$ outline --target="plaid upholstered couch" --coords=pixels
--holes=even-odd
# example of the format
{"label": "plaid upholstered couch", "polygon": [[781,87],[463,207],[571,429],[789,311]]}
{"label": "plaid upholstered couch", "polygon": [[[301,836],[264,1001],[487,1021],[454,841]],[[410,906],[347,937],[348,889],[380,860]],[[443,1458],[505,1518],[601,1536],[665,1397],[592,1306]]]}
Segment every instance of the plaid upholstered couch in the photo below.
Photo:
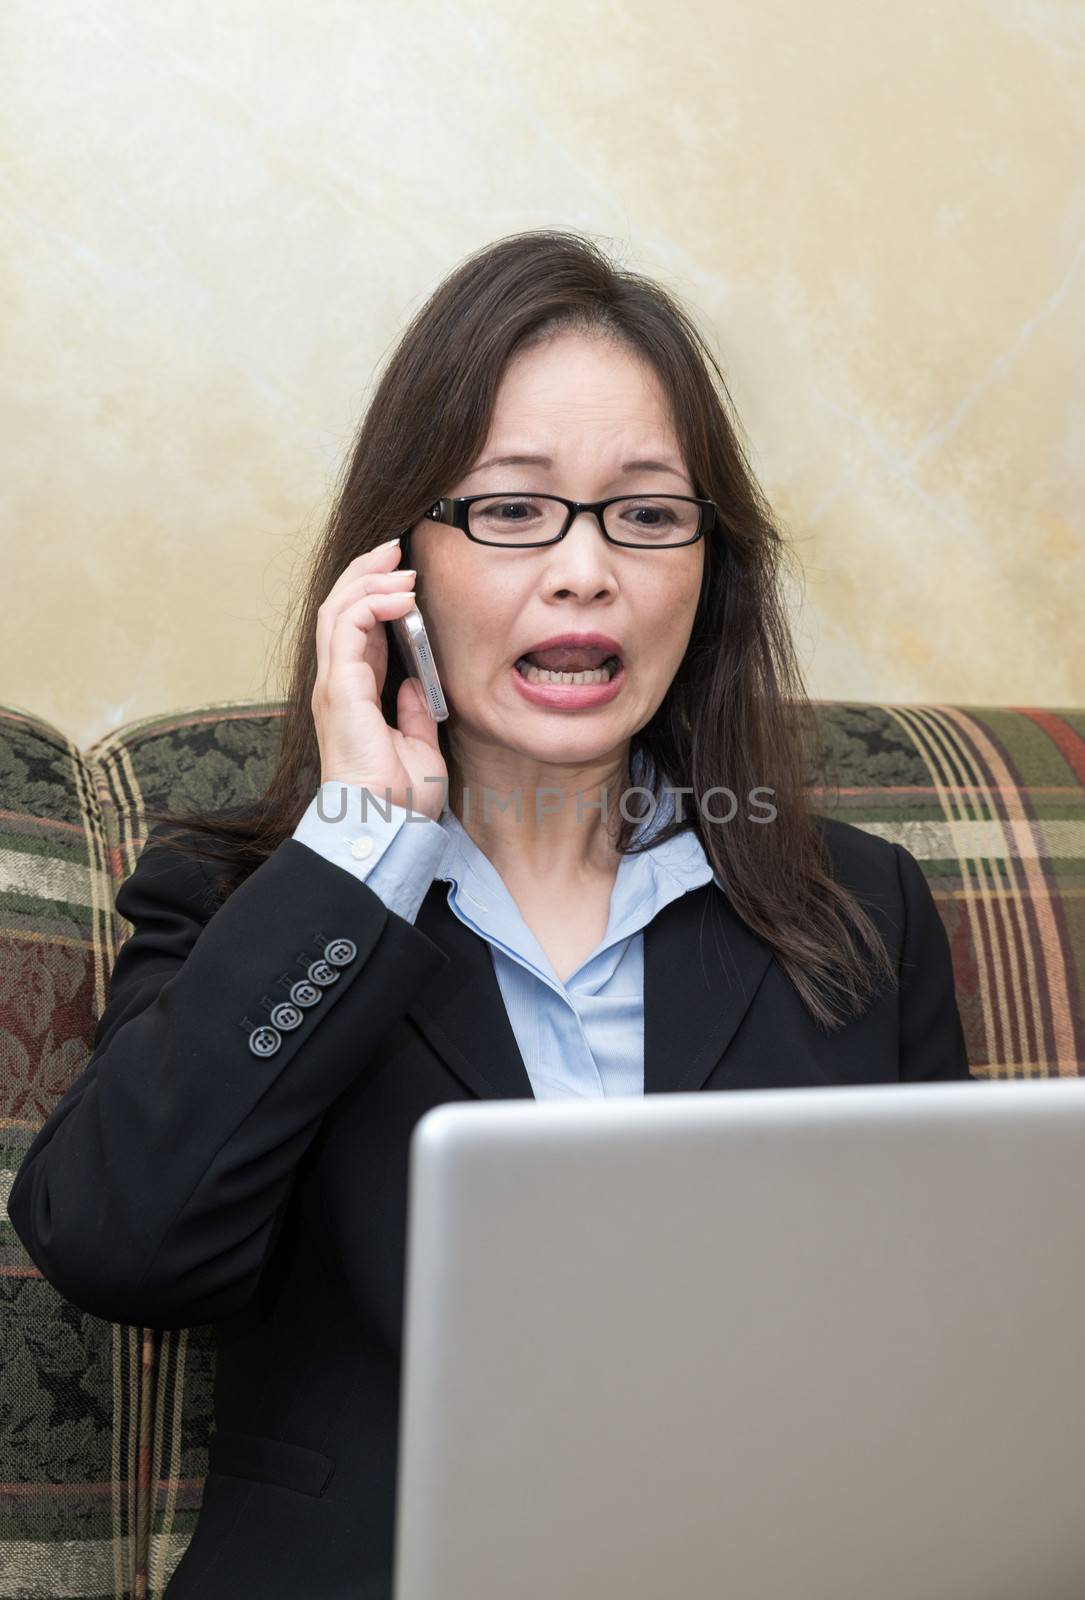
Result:
{"label": "plaid upholstered couch", "polygon": [[[214,1339],[212,1328],[158,1332],[102,1322],[67,1303],[41,1278],[11,1227],[5,1204],[13,1175],[42,1121],[85,1065],[118,943],[131,929],[113,912],[114,893],[133,867],[145,838],[144,807],[228,807],[260,792],[274,748],[281,708],[267,703],[226,703],[139,721],[80,751],[62,733],[19,709],[0,706],[0,940],[0,1165],[5,1203],[0,1208],[0,1596],[126,1597],[159,1596],[191,1535],[201,1496],[211,1422]],[[816,807],[901,843],[922,862],[949,933],[970,1064],[975,1077],[1079,1074],[1085,1066],[1085,710],[823,703],[817,709],[826,744]]]}

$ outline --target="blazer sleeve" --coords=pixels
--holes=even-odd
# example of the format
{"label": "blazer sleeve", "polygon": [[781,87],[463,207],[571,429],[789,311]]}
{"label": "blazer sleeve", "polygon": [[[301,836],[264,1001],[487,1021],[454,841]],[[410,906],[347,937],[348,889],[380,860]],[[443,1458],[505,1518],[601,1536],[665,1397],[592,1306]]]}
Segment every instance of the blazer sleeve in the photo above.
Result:
{"label": "blazer sleeve", "polygon": [[[376,806],[363,810],[363,785],[328,780],[322,785],[294,830],[293,837],[368,884],[388,907],[413,924],[444,856],[449,841],[443,827],[435,821],[389,801],[387,819]],[[370,854],[359,859],[354,850],[360,836],[370,848]]]}
{"label": "blazer sleeve", "polygon": [[899,1002],[900,1029],[899,1080],[918,1081],[969,1079],[971,1075],[957,1000],[949,939],[929,884],[917,859],[901,845],[894,843],[905,921],[899,971],[900,979]]}
{"label": "blazer sleeve", "polygon": [[[112,969],[108,1003],[97,1026],[90,1060],[41,1126],[18,1169],[7,1204],[12,1225],[44,1277],[75,1305],[114,1322],[170,1329],[221,1320],[248,1304],[276,1237],[297,1167],[330,1104],[378,1059],[381,1037],[450,958],[442,949],[384,904],[364,882],[290,837],[214,910],[203,866],[160,841],[158,824],[116,899],[117,910],[134,926]],[[271,1009],[286,1002],[279,1042],[270,1053],[256,1054],[249,1039],[260,1028],[265,1051],[271,1039]]]}

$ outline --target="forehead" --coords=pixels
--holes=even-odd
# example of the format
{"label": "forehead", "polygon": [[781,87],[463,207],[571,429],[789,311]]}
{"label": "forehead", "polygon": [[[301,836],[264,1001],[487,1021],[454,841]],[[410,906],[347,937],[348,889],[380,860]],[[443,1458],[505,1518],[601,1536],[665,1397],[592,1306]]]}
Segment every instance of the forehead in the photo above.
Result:
{"label": "forehead", "polygon": [[612,341],[565,334],[517,355],[507,366],[498,389],[488,437],[478,459],[544,457],[559,461],[582,456],[664,460],[681,469],[682,461],[668,397],[652,366],[635,352]]}

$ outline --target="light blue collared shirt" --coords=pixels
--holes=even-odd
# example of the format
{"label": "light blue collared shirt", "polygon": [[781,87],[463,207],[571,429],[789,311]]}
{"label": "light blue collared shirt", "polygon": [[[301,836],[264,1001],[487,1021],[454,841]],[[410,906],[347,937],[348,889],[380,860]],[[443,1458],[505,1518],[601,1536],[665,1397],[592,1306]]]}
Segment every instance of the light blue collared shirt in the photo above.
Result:
{"label": "light blue collared shirt", "polygon": [[[640,854],[622,856],[613,888],[607,929],[596,948],[563,983],[522,916],[503,879],[446,804],[439,821],[369,797],[363,820],[362,786],[329,781],[321,786],[292,836],[365,882],[392,910],[412,923],[435,878],[449,883],[448,904],[459,919],[489,944],[497,980],[536,1099],[644,1094],[644,1003],[643,930],[664,907],[681,895],[712,880],[722,887],[693,831],[687,831]],[[673,797],[665,792],[654,816],[639,823],[636,838],[658,831],[674,812]]]}

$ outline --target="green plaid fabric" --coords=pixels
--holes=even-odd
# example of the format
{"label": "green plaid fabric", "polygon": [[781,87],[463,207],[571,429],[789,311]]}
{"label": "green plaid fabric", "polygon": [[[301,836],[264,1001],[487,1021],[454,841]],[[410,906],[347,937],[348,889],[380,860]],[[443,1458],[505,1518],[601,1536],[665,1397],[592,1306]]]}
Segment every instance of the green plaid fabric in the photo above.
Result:
{"label": "green plaid fabric", "polygon": [[[0,1209],[0,1598],[42,1596],[87,1600],[147,1600],[161,1594],[193,1531],[206,1469],[214,1366],[213,1328],[157,1332],[103,1323],[62,1300],[31,1263],[7,1218],[6,1199],[13,1176],[42,1121],[85,1066],[119,943],[131,929],[114,912],[115,891],[133,868],[146,836],[145,808],[228,807],[254,797],[266,782],[283,710],[277,703],[232,701],[129,724],[82,753],[60,732],[18,708],[0,706],[0,1180],[5,1204]],[[982,1077],[1078,1075],[1085,1065],[1085,710],[820,703],[815,707],[825,753],[813,786],[816,809],[903,844],[922,864],[947,929],[972,1073]]]}

